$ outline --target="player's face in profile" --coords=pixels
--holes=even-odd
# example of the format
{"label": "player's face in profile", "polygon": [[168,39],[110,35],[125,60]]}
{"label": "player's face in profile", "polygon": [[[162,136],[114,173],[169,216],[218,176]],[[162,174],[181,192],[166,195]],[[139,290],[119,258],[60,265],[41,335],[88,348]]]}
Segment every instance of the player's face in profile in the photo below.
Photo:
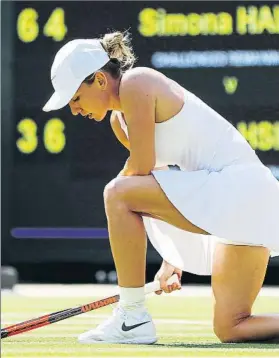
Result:
{"label": "player's face in profile", "polygon": [[109,95],[108,82],[105,74],[101,72],[96,72],[94,81],[92,84],[82,83],[78,90],[76,92],[69,104],[73,115],[77,115],[80,114],[85,117],[99,121],[103,120],[109,108]]}

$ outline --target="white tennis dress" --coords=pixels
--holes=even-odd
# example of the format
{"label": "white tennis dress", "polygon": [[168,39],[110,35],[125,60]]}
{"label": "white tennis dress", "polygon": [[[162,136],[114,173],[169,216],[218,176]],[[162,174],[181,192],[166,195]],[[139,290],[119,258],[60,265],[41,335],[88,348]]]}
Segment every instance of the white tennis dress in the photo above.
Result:
{"label": "white tennis dress", "polygon": [[[200,275],[211,275],[214,248],[217,241],[238,245],[264,246],[274,251],[274,255],[279,255],[279,183],[268,168],[262,164],[255,152],[235,127],[197,97],[186,89],[184,106],[179,113],[167,121],[155,124],[156,167],[171,165],[179,166],[180,170],[156,170],[151,172],[171,202],[189,221],[212,235],[202,235],[186,232],[160,220],[143,217],[145,228],[152,245],[165,260],[175,266],[189,272]],[[121,126],[128,137],[127,127],[123,118],[119,115]]]}

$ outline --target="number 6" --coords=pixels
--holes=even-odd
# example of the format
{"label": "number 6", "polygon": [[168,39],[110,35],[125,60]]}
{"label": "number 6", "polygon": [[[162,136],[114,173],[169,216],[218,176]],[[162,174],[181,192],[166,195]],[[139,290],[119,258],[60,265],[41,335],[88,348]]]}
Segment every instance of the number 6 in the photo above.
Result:
{"label": "number 6", "polygon": [[18,37],[24,42],[28,43],[33,41],[37,38],[39,31],[39,27],[37,21],[38,15],[37,11],[32,8],[27,8],[22,11],[21,12],[18,17],[17,24]]}
{"label": "number 6", "polygon": [[44,140],[45,148],[51,153],[55,154],[59,153],[64,149],[66,142],[66,138],[64,132],[65,126],[63,122],[58,118],[51,118],[46,124],[44,128]]}

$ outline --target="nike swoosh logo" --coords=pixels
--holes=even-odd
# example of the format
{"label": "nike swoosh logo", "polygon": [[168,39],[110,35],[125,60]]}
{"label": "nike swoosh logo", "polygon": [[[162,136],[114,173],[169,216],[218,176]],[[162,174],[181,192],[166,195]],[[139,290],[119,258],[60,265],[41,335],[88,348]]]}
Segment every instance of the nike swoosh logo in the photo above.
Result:
{"label": "nike swoosh logo", "polygon": [[144,322],[137,324],[129,326],[126,326],[125,321],[122,326],[122,330],[126,332],[138,327],[145,324],[151,322],[149,321],[145,322]]}

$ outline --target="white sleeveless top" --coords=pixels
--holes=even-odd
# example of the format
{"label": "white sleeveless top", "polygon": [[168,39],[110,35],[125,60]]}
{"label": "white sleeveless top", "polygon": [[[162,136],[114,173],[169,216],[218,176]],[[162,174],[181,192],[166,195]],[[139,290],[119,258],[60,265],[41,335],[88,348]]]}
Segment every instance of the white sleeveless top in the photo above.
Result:
{"label": "white sleeveless top", "polygon": [[[272,250],[279,252],[279,184],[269,169],[262,164],[255,152],[235,127],[197,97],[186,89],[184,106],[178,114],[163,123],[155,123],[155,134],[156,167],[171,165],[176,165],[180,167],[180,171],[168,170],[151,172],[171,202],[189,221],[208,232],[220,241],[233,244],[266,246]],[[165,260],[182,269],[196,274],[209,275],[211,271],[213,254],[216,241],[211,236],[192,234],[181,230],[159,220],[143,217],[144,223],[150,240],[158,252]],[[118,116],[122,128],[128,137],[127,126],[120,112]]]}
{"label": "white sleeveless top", "polygon": [[[254,151],[247,143],[240,133],[227,121],[220,115],[193,94],[185,90],[185,102],[183,107],[179,113],[170,119],[162,123],[155,123],[155,132],[156,167],[167,165],[178,165],[181,169],[190,171],[203,169],[207,169],[216,171],[220,170],[225,166],[240,163],[260,162]],[[120,125],[128,137],[127,127],[120,111],[119,113]]]}

